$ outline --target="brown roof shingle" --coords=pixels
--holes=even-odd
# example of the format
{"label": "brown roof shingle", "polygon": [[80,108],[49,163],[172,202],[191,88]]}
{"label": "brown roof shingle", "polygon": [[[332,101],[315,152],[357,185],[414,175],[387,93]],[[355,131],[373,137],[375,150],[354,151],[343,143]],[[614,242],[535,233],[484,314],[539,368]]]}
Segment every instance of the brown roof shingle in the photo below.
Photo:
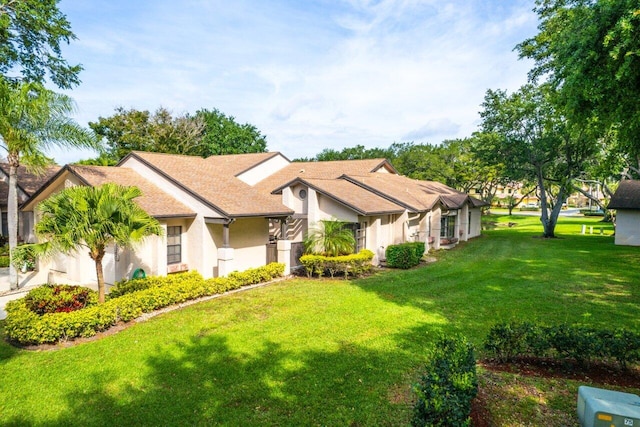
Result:
{"label": "brown roof shingle", "polygon": [[250,155],[242,155],[230,156],[240,160],[237,166],[220,159],[204,159],[199,157],[142,152],[133,152],[131,154],[209,205],[226,216],[233,217],[266,216],[280,216],[291,215],[293,211],[285,206],[278,200],[254,188],[227,172],[234,171],[239,173],[245,170],[252,163],[248,160],[253,156],[256,164],[264,161],[269,153],[261,153]]}
{"label": "brown roof shingle", "polygon": [[132,169],[116,167],[75,165],[70,165],[66,167],[74,174],[91,186],[98,186],[108,182],[112,182],[120,185],[129,186],[136,186],[141,190],[142,195],[134,200],[150,215],[156,217],[184,217],[195,216],[195,212],[191,209],[168,194],[152,183],[145,179]]}
{"label": "brown roof shingle", "polygon": [[[48,166],[39,174],[29,172],[25,166],[22,165],[18,167],[17,174],[18,179],[17,181],[18,187],[22,189],[28,197],[35,193],[35,192],[61,169],[61,167],[57,165]],[[8,195],[8,182],[0,181],[0,205],[5,206],[7,205]],[[9,165],[3,162],[0,166],[3,172],[8,178],[9,172]]]}
{"label": "brown roof shingle", "polygon": [[622,180],[617,189],[611,198],[607,209],[632,209],[630,210],[640,209],[640,180]]}
{"label": "brown roof shingle", "polygon": [[[449,208],[456,209],[461,207],[472,199],[466,194],[438,182],[417,180],[393,174],[370,173],[365,175],[345,175],[344,179],[354,183],[386,197],[414,211],[423,211],[430,210],[439,201]],[[476,207],[478,203],[472,202]],[[481,201],[475,201],[483,205]]]}

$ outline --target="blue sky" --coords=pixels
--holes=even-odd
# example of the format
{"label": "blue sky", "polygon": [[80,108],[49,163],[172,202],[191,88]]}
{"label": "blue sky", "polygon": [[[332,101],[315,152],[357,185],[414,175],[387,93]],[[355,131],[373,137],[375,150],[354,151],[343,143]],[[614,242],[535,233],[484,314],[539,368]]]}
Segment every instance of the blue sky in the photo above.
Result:
{"label": "blue sky", "polygon": [[[177,115],[203,108],[219,110],[241,122],[254,124],[267,138],[269,151],[280,151],[290,158],[313,156],[324,148],[340,149],[360,144],[369,147],[387,147],[395,142],[438,143],[445,139],[466,137],[477,129],[480,105],[487,88],[513,90],[524,84],[531,63],[518,59],[513,46],[536,33],[536,15],[532,12],[533,0],[334,0],[261,0],[192,0],[62,0],[59,5],[78,38],[63,50],[69,62],[82,64],[81,85],[68,92],[78,104],[76,120],[82,124],[112,115],[117,106],[155,111],[161,105]],[[94,156],[91,152],[69,151],[51,153],[60,164]]]}

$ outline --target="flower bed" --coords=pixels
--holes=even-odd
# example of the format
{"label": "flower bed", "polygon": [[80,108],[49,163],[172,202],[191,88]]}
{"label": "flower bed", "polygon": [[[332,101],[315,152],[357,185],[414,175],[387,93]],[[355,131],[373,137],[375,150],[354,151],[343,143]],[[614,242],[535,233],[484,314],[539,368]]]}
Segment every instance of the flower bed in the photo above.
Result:
{"label": "flower bed", "polygon": [[27,297],[8,302],[6,308],[5,334],[9,341],[23,345],[51,343],[81,337],[90,337],[113,326],[119,322],[128,322],[145,313],[196,298],[218,294],[245,286],[270,280],[283,275],[284,264],[273,263],[266,266],[239,272],[230,273],[229,277],[205,279],[197,272],[190,272],[164,277],[153,277],[120,283],[115,287],[117,296],[109,298],[104,304],[90,306],[76,311],[39,314],[27,308]]}

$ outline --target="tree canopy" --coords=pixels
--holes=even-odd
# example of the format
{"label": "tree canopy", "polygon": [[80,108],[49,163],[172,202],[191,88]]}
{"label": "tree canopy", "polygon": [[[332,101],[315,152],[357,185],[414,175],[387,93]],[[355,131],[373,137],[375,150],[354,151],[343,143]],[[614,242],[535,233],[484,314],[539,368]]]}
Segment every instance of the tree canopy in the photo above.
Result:
{"label": "tree canopy", "polygon": [[217,110],[198,110],[195,115],[187,114],[175,117],[165,108],[158,108],[153,114],[146,110],[126,109],[119,106],[111,117],[99,117],[98,121],[88,123],[98,136],[102,138],[104,146],[99,158],[83,162],[94,164],[115,164],[132,150],[191,155],[206,157],[218,154],[232,154],[262,152],[266,151],[266,139],[253,125],[237,123],[233,117],[227,116]]}
{"label": "tree canopy", "polygon": [[598,141],[589,133],[589,129],[568,120],[553,102],[555,92],[548,86],[526,85],[518,91],[511,94],[501,90],[487,90],[481,113],[482,121],[482,131],[488,134],[493,134],[494,138],[484,140],[478,151],[488,162],[501,165],[505,177],[521,182],[532,181],[536,183],[541,204],[541,219],[545,237],[553,237],[558,216],[564,202],[573,190],[574,180],[583,174],[586,167],[594,157],[598,149]]}
{"label": "tree canopy", "polygon": [[558,94],[556,101],[568,118],[585,126],[598,126],[600,138],[615,137],[618,141],[610,140],[609,149],[622,155],[628,167],[633,168],[636,176],[640,176],[640,141],[637,137],[640,131],[640,105],[637,101],[640,95],[640,3],[636,0],[537,0],[535,10],[538,14],[540,21],[538,34],[516,46],[521,56],[533,59],[536,64],[529,74],[533,81],[545,79]]}
{"label": "tree canopy", "polygon": [[65,15],[57,8],[58,0],[0,0],[0,74],[9,80],[16,81],[20,80],[43,83],[48,75],[53,83],[60,88],[68,89],[79,84],[78,74],[82,69],[81,65],[71,65],[62,57],[61,46],[76,38]]}

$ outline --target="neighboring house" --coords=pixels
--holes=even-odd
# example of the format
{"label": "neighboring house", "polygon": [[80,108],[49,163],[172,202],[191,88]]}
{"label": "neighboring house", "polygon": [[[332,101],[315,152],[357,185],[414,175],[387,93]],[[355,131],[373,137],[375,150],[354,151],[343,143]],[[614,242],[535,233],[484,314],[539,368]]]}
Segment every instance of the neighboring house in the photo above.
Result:
{"label": "neighboring house", "polygon": [[[18,204],[22,203],[38,190],[38,189],[62,168],[60,166],[54,165],[46,167],[40,173],[28,172],[25,166],[19,166],[17,172],[17,182]],[[8,236],[8,220],[7,213],[8,209],[9,175],[9,165],[6,163],[0,163],[0,204],[1,220],[0,231],[2,236]],[[18,214],[18,241],[32,239],[33,224],[32,213],[22,212]]]}
{"label": "neighboring house", "polygon": [[619,186],[611,198],[607,209],[616,209],[616,219],[615,242],[616,245],[640,246],[640,181],[636,180],[625,180],[620,182]]}
{"label": "neighboring house", "polygon": [[[208,158],[141,152],[132,152],[115,167],[81,166],[65,166],[23,205],[23,211],[32,212],[39,202],[63,188],[76,185],[99,185],[106,182],[138,186],[144,195],[137,200],[143,209],[159,220],[165,229],[165,236],[151,238],[131,252],[112,246],[105,258],[106,283],[111,283],[130,276],[135,269],[142,268],[148,274],[160,275],[187,270],[197,270],[205,277],[223,276],[233,271],[264,265],[271,261],[284,262],[287,271],[298,263],[303,238],[308,229],[322,220],[335,218],[347,222],[355,235],[358,249],[368,248],[376,254],[374,262],[380,262],[388,245],[411,241],[425,241],[429,248],[451,247],[458,242],[481,235],[480,219],[483,202],[439,183],[415,180],[400,176],[389,162],[383,159],[324,162],[291,162],[279,152],[216,156]],[[49,270],[49,280],[85,283],[95,279],[93,265],[86,254],[80,253],[71,256],[62,256],[39,266]]]}

